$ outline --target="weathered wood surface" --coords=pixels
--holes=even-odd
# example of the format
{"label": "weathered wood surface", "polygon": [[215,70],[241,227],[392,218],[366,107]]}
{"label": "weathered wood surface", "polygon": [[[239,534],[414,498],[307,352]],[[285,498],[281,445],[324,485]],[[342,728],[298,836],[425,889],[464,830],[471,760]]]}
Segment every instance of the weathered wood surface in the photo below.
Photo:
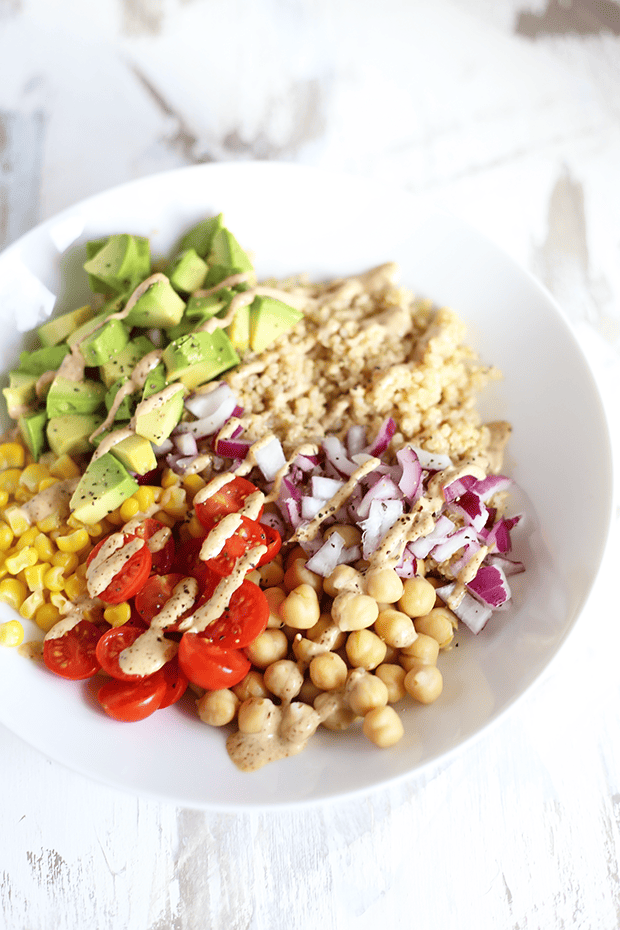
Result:
{"label": "weathered wood surface", "polygon": [[[592,363],[604,392],[617,447],[620,370],[620,7],[611,1],[459,0],[362,2],[355,0],[100,0],[95,5],[66,0],[0,0],[0,244],[7,244],[35,223],[78,199],[127,179],[192,162],[238,158],[275,158],[328,165],[372,177],[386,177],[474,222],[542,280],[559,299]],[[269,928],[477,928],[616,930],[620,924],[620,713],[618,605],[607,577],[617,572],[619,546],[617,518],[603,576],[579,625],[542,682],[499,723],[448,763],[395,789],[376,792],[362,800],[289,813],[211,814],[176,808],[110,791],[50,762],[3,729],[0,733],[0,927],[7,930],[76,930],[87,925],[103,930],[265,930]]]}

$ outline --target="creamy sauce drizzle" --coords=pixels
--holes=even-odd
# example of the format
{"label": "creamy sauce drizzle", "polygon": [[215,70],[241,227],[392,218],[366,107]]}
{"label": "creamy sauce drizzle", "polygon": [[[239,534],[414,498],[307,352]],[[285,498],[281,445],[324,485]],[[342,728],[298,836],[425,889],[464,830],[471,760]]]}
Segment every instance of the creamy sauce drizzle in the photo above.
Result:
{"label": "creamy sauce drizzle", "polygon": [[70,513],[70,501],[74,491],[79,482],[79,478],[72,478],[59,481],[38,493],[28,501],[21,505],[20,509],[30,524],[35,524],[56,513],[64,520]]}
{"label": "creamy sauce drizzle", "polygon": [[322,523],[329,517],[338,511],[354,492],[360,480],[381,465],[381,459],[373,457],[364,462],[350,477],[347,481],[314,517],[313,519],[302,525],[296,530],[292,537],[292,541],[312,541],[316,536]]}
{"label": "creamy sauce drizzle", "polygon": [[94,557],[86,570],[87,588],[91,597],[97,597],[107,588],[114,578],[122,569],[132,556],[136,554],[145,544],[144,540],[138,537],[125,542],[125,536],[123,532],[111,534],[105,541],[98,553]]}

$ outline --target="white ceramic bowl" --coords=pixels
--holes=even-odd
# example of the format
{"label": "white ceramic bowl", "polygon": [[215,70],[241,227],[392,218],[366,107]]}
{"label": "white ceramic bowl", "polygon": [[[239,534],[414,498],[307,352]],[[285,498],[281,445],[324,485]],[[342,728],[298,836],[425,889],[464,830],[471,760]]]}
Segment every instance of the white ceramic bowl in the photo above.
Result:
{"label": "white ceramic bowl", "polygon": [[[501,715],[526,692],[556,654],[583,607],[598,571],[608,531],[612,496],[610,443],[601,403],[586,361],[560,312],[544,289],[488,241],[448,215],[421,215],[413,199],[378,186],[301,167],[268,163],[195,166],[133,182],[92,198],[43,223],[4,252],[0,259],[1,364],[4,372],[14,364],[26,332],[51,312],[55,293],[62,312],[87,301],[88,289],[80,269],[86,239],[122,231],[150,236],[155,251],[165,255],[187,227],[207,215],[223,211],[228,226],[255,256],[259,276],[284,276],[304,270],[317,280],[356,272],[389,259],[401,263],[403,283],[435,301],[453,306],[469,326],[470,340],[484,361],[501,367],[505,379],[486,390],[481,406],[486,417],[510,419],[514,428],[506,466],[524,493],[513,505],[528,515],[522,530],[516,533],[516,554],[527,563],[527,572],[513,580],[514,605],[494,618],[478,637],[459,632],[459,647],[441,658],[446,690],[435,705],[402,709],[406,735],[395,748],[381,752],[355,731],[338,736],[322,730],[302,754],[247,775],[237,771],[226,754],[224,733],[204,726],[191,712],[173,706],[138,724],[118,724],[102,714],[84,696],[84,686],[63,681],[8,649],[0,649],[0,722],[48,756],[104,783],[185,805],[228,809],[300,804],[354,793],[405,777],[459,749]],[[11,618],[11,609],[0,604],[0,619]],[[42,634],[27,623],[26,639]]]}

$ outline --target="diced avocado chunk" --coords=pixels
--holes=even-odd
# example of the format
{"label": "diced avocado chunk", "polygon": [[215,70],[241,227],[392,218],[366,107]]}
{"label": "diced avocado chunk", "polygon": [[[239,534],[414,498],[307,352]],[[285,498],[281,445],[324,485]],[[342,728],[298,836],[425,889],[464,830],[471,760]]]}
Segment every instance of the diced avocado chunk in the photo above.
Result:
{"label": "diced avocado chunk", "polygon": [[166,367],[168,381],[180,381],[190,390],[210,380],[239,363],[239,357],[223,329],[217,328],[212,334],[202,331],[193,333],[175,340],[169,344],[163,352],[162,359]]}
{"label": "diced avocado chunk", "polygon": [[292,307],[273,297],[255,297],[250,308],[250,348],[255,352],[261,352],[269,346],[280,336],[295,326],[303,316],[303,312]]}
{"label": "diced avocado chunk", "polygon": [[[135,392],[124,396],[115,414],[114,421],[118,421],[129,420],[133,415],[137,402],[137,398]],[[107,391],[104,398],[106,408],[108,412],[111,410],[119,390],[130,380],[125,377],[117,380]]]}
{"label": "diced avocado chunk", "polygon": [[149,328],[169,328],[179,323],[185,309],[185,303],[176,292],[167,279],[163,281],[159,280],[150,285],[145,292],[135,303],[125,318],[128,325]]}
{"label": "diced avocado chunk", "polygon": [[144,384],[142,395],[142,401],[156,393],[160,392],[165,387],[167,382],[165,365],[161,362],[150,371]]}
{"label": "diced avocado chunk", "polygon": [[76,455],[93,451],[88,437],[102,424],[102,417],[94,414],[67,414],[62,416],[52,418],[48,421],[46,430],[48,443],[53,452],[59,456],[64,454]]}
{"label": "diced avocado chunk", "polygon": [[118,507],[137,490],[138,484],[119,460],[109,452],[89,463],[70,501],[70,508],[77,520],[90,525],[98,522]]}
{"label": "diced avocado chunk", "polygon": [[236,311],[232,322],[227,328],[227,332],[234,349],[238,352],[243,354],[249,350],[250,346],[250,305],[245,305]]}
{"label": "diced avocado chunk", "polygon": [[248,255],[241,247],[234,235],[227,228],[222,228],[214,235],[208,258],[209,265],[220,265],[243,272],[253,272],[253,265]]}
{"label": "diced avocado chunk", "polygon": [[2,392],[5,398],[9,415],[12,419],[16,419],[23,413],[25,409],[37,403],[36,391],[37,375],[27,373],[20,371],[13,371],[9,373],[9,386],[4,388]]}
{"label": "diced avocado chunk", "polygon": [[171,385],[169,393],[167,389],[160,394],[152,395],[148,400],[144,401],[137,407],[134,419],[136,433],[152,442],[156,445],[160,445],[170,434],[180,420],[184,410],[184,398],[185,392],[182,385],[178,385],[178,390],[173,392]]}
{"label": "diced avocado chunk", "polygon": [[[221,296],[211,295],[205,297],[190,296],[182,320],[178,325],[168,330],[167,335],[171,341],[188,334],[199,328],[202,324],[216,315],[226,307],[227,301],[223,300]],[[230,300],[235,295],[230,291]]]}
{"label": "diced avocado chunk", "polygon": [[[238,274],[245,273],[241,268],[217,264],[210,266],[203,287],[207,289],[211,288],[225,281],[225,279]],[[237,290],[244,290],[248,288],[247,282],[241,282],[233,287]]]}
{"label": "diced avocado chunk", "polygon": [[48,371],[56,371],[64,358],[68,354],[69,350],[68,346],[64,344],[45,347],[32,351],[24,351],[20,353],[20,359],[19,370],[28,374],[34,375],[38,377]]}
{"label": "diced avocado chunk", "polygon": [[50,319],[39,327],[37,331],[41,342],[43,346],[51,346],[56,345],[66,340],[70,333],[89,320],[94,314],[94,309],[88,304],[60,316]]}
{"label": "diced avocado chunk", "polygon": [[198,255],[195,249],[191,248],[183,251],[173,261],[168,270],[168,275],[170,282],[174,289],[183,293],[189,293],[203,286],[208,269],[206,262]]}
{"label": "diced avocado chunk", "polygon": [[102,384],[89,379],[78,382],[57,376],[52,383],[48,392],[46,402],[47,414],[49,418],[75,413],[86,414],[95,413],[104,403],[105,389]]}
{"label": "diced avocado chunk", "polygon": [[116,381],[121,378],[130,376],[138,362],[147,354],[155,350],[155,345],[145,336],[139,336],[127,343],[121,351],[110,357],[100,366],[100,374],[103,382],[108,388]]}
{"label": "diced avocado chunk", "polygon": [[46,437],[46,431],[47,415],[45,410],[41,410],[34,413],[19,417],[18,422],[19,432],[36,462],[47,446]]}
{"label": "diced avocado chunk", "polygon": [[183,237],[180,244],[180,249],[185,250],[193,248],[200,257],[205,258],[211,250],[213,239],[217,232],[223,228],[223,213],[219,215],[205,219],[188,231]]}
{"label": "diced avocado chunk", "polygon": [[150,274],[150,245],[148,239],[125,234],[111,236],[103,240],[93,240],[87,244],[87,260],[83,266],[89,276],[89,282],[92,290],[106,294],[117,294],[134,287]]}
{"label": "diced avocado chunk", "polygon": [[104,325],[109,315],[110,311],[104,311],[97,314],[88,320],[71,333],[67,338],[67,345],[71,348],[77,345],[94,333]]}
{"label": "diced avocado chunk", "polygon": [[122,350],[127,344],[129,340],[129,334],[127,328],[121,320],[111,319],[80,343],[80,350],[88,367],[93,367],[101,365]]}
{"label": "diced avocado chunk", "polygon": [[151,442],[147,439],[136,434],[132,434],[113,446],[110,451],[129,471],[143,475],[157,467],[157,460]]}

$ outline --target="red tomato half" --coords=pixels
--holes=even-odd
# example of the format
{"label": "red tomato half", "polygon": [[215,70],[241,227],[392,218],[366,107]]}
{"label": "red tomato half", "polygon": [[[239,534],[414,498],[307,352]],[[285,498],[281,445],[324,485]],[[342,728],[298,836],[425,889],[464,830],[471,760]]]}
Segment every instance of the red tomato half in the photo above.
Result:
{"label": "red tomato half", "polygon": [[[202,524],[209,529],[220,519],[227,514],[239,512],[247,497],[257,490],[256,486],[242,476],[237,476],[201,503],[195,503],[195,509],[196,515]],[[262,507],[259,517],[262,515]]]}
{"label": "red tomato half", "polygon": [[281,537],[277,530],[266,524],[261,524],[266,538],[264,543],[267,547],[267,552],[262,556],[257,565],[259,567],[271,561],[278,553],[280,551],[282,542]]}
{"label": "red tomato half", "polygon": [[48,669],[61,677],[72,680],[83,680],[91,677],[99,670],[100,664],[96,655],[96,648],[102,632],[91,621],[81,620],[78,624],[59,637],[44,640],[43,653],[44,662]]}
{"label": "red tomato half", "polygon": [[114,678],[121,681],[134,681],[142,679],[144,676],[125,674],[119,666],[119,656],[122,651],[133,644],[144,631],[144,627],[129,623],[108,630],[102,635],[97,644],[96,653],[97,659],[104,671]]}
{"label": "red tomato half", "polygon": [[259,545],[267,545],[265,528],[257,522],[246,517],[242,517],[242,522],[233,535],[228,538],[223,548],[217,556],[204,562],[212,571],[222,577],[229,575],[234,569],[238,558],[251,549]]}
{"label": "red tomato half", "polygon": [[[150,574],[152,558],[147,545],[143,545],[137,552],[133,554],[114,577],[112,581],[98,597],[105,602],[111,604],[117,604],[129,599],[139,591]],[[88,556],[87,565],[89,565],[109,537],[105,538],[99,542]],[[125,544],[136,538],[134,534],[125,534],[124,539]]]}
{"label": "red tomato half", "polygon": [[179,572],[167,574],[152,574],[148,579],[140,591],[136,594],[134,603],[137,612],[145,623],[150,624],[151,620],[160,612],[171,596],[174,588],[184,576]]}
{"label": "red tomato half", "polygon": [[180,641],[178,656],[179,665],[190,681],[199,686],[209,690],[217,690],[231,687],[240,682],[251,668],[251,663],[244,653],[237,649],[223,649],[197,633],[185,633]]}
{"label": "red tomato half", "polygon": [[163,671],[159,671],[136,681],[122,681],[115,679],[110,679],[102,685],[97,694],[97,699],[106,713],[111,717],[119,721],[132,722],[144,719],[156,711],[161,705],[167,691],[167,686]]}
{"label": "red tomato half", "polygon": [[[245,580],[231,597],[230,602],[220,617],[211,623],[200,635],[224,649],[241,649],[253,642],[266,628],[270,613],[268,601],[262,590],[251,581]],[[206,587],[205,591],[194,609],[196,610],[209,600],[216,585],[212,583]]]}
{"label": "red tomato half", "polygon": [[161,670],[163,674],[166,685],[166,690],[163,698],[158,709],[163,709],[177,702],[184,695],[189,683],[187,677],[181,669],[179,665],[176,655],[172,660],[167,663]]}
{"label": "red tomato half", "polygon": [[[175,550],[175,545],[171,533],[162,548],[156,551],[151,551],[152,561],[151,571],[162,575],[170,572],[174,560]],[[164,524],[153,518],[145,518],[135,530],[136,535],[144,539],[148,542],[153,536],[161,530],[166,528]]]}

